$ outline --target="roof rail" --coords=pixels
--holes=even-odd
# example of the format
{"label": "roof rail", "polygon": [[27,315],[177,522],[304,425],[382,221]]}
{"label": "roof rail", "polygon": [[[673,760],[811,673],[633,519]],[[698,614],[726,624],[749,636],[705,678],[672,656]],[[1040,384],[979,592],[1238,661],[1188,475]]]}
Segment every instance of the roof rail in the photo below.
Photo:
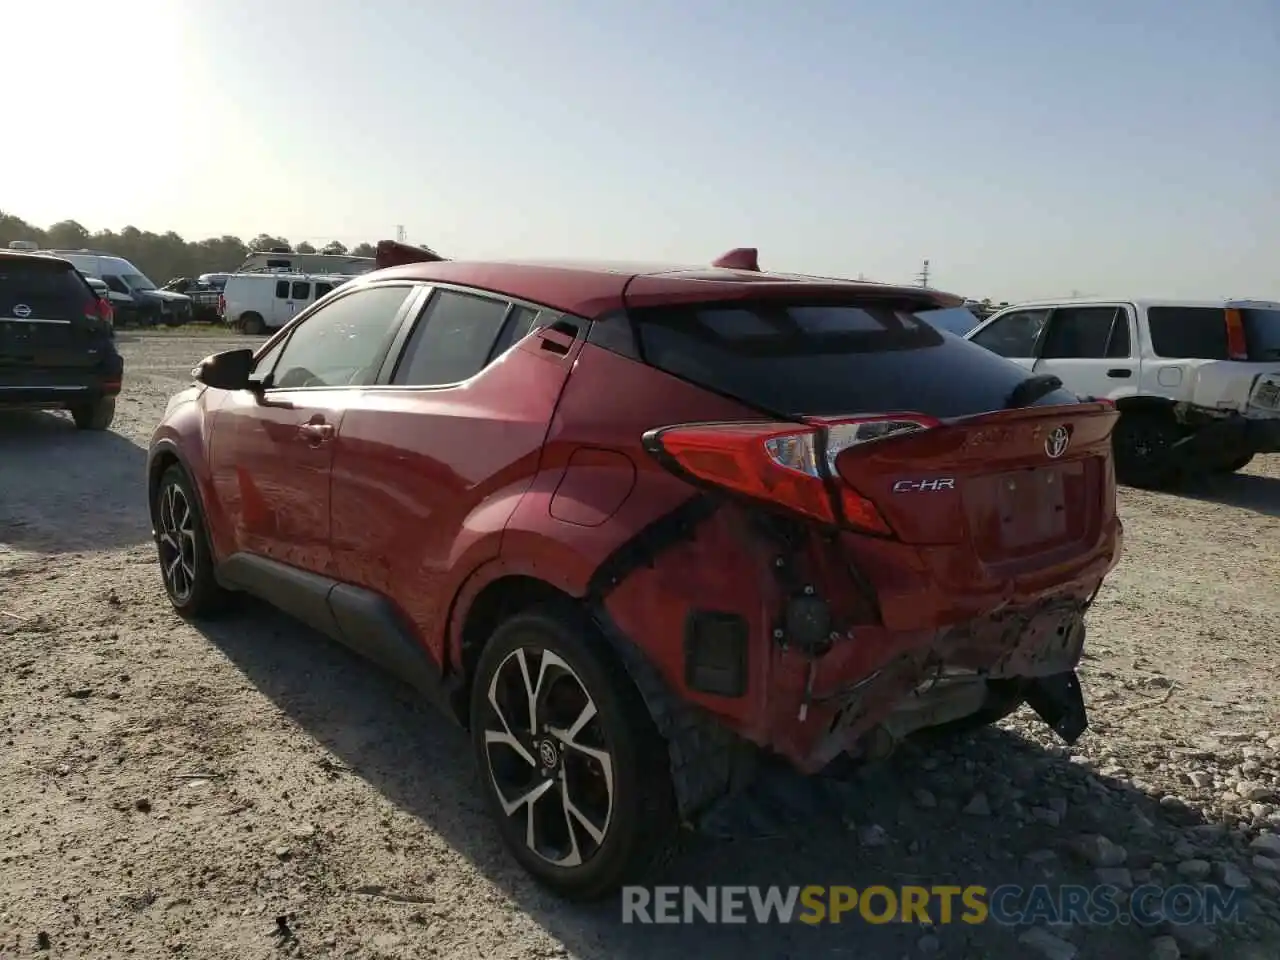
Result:
{"label": "roof rail", "polygon": [[734,248],[712,262],[712,266],[719,268],[751,271],[756,272],[760,271],[757,248]]}

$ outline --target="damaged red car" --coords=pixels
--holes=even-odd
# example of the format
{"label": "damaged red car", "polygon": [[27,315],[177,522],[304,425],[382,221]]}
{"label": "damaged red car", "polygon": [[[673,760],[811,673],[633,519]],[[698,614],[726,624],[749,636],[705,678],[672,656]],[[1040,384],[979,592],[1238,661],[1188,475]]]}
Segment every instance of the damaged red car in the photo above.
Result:
{"label": "damaged red car", "polygon": [[194,370],[196,384],[173,399],[149,449],[149,499],[165,587],[176,610],[190,617],[214,614],[235,592],[252,593],[379,663],[432,699],[469,730],[489,806],[513,855],[534,876],[566,897],[593,898],[641,876],[668,848],[678,826],[724,795],[763,750],[813,772],[843,754],[875,758],[920,728],[994,722],[1025,702],[1069,743],[1087,727],[1076,670],[1085,636],[1084,614],[1121,551],[1109,435],[1118,415],[1109,403],[1086,400],[930,323],[963,301],[932,290],[761,272],[753,250],[736,250],[707,267],[451,261],[395,243],[378,251],[387,267],[342,285],[259,346],[209,356]]}

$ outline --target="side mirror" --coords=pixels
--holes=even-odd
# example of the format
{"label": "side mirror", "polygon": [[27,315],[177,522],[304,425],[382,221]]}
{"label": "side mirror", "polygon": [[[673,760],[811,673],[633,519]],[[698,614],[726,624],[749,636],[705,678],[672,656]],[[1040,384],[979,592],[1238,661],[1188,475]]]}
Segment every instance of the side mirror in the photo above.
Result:
{"label": "side mirror", "polygon": [[198,382],[210,387],[226,390],[252,389],[255,385],[250,379],[254,357],[253,349],[243,348],[223,352],[205,357],[192,371],[192,376]]}

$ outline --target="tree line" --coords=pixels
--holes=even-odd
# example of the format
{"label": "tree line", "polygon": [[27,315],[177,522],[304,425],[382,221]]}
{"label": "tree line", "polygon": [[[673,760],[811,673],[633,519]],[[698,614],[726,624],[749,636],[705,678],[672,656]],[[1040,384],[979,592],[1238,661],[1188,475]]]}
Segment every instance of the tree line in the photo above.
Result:
{"label": "tree line", "polygon": [[263,233],[247,241],[232,235],[189,241],[172,231],[159,234],[128,226],[117,232],[110,230],[90,231],[75,220],[61,221],[43,229],[28,223],[16,216],[0,211],[0,250],[15,240],[33,241],[42,249],[94,249],[127,259],[159,285],[175,277],[195,277],[205,273],[231,271],[237,268],[250,253],[284,247],[298,253],[318,253],[373,257],[376,249],[372,243],[362,243],[350,249],[336,240],[318,249],[308,242],[291,245],[287,239]]}

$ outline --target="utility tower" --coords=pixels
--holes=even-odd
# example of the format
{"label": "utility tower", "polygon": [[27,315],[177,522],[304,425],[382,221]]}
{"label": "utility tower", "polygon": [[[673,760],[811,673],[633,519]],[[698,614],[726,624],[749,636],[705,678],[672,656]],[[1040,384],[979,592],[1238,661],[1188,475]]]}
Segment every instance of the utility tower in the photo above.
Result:
{"label": "utility tower", "polygon": [[407,234],[403,225],[396,225],[396,236],[397,242],[403,243],[406,242]]}
{"label": "utility tower", "polygon": [[921,287],[928,287],[929,274],[930,270],[930,261],[926,258],[923,262],[921,270],[916,276],[916,280]]}

